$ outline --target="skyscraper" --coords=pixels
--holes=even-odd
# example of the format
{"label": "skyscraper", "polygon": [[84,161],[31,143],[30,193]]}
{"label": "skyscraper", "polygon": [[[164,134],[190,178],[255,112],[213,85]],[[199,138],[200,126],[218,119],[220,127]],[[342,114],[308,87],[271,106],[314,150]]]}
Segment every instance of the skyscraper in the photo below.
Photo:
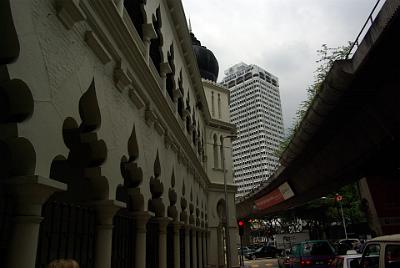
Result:
{"label": "skyscraper", "polygon": [[248,65],[242,62],[233,66],[224,72],[225,76],[222,82],[230,91],[230,104],[231,120],[237,127],[238,137],[233,143],[234,178],[235,182],[238,187],[237,197],[243,196],[269,178],[275,170],[278,164],[278,159],[274,154],[284,136],[284,131],[280,99],[278,78],[255,64]]}

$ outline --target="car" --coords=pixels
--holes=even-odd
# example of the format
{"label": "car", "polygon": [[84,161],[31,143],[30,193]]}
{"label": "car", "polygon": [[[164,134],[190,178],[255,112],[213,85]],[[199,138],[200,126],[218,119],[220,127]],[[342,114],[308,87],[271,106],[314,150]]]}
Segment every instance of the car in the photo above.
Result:
{"label": "car", "polygon": [[290,268],[290,256],[288,254],[288,250],[283,250],[282,249],[281,254],[279,254],[277,258],[278,262],[278,264],[279,268]]}
{"label": "car", "polygon": [[331,245],[327,240],[310,240],[294,244],[290,250],[289,257],[290,267],[293,268],[314,267],[317,268],[329,268],[330,263],[334,260],[335,256],[335,252],[333,247]]}
{"label": "car", "polygon": [[254,251],[258,249],[264,245],[262,244],[252,244],[248,246],[248,247]]}
{"label": "car", "polygon": [[334,246],[335,246],[336,252],[340,255],[345,255],[347,250],[352,250],[360,247],[361,243],[361,242],[359,239],[355,238],[349,238],[347,239],[341,239],[336,242]]}
{"label": "car", "polygon": [[396,268],[400,267],[400,234],[395,234],[393,235],[389,235],[377,237],[366,242],[360,261],[350,261],[350,268]]}
{"label": "car", "polygon": [[361,242],[359,239],[355,238],[349,238],[345,239],[342,239],[338,240],[338,243],[348,243],[352,245],[354,247]]}
{"label": "car", "polygon": [[269,257],[274,258],[280,253],[280,250],[273,246],[271,246],[265,245],[250,253],[245,255],[246,258],[250,260],[254,260],[257,258]]}
{"label": "car", "polygon": [[350,268],[350,264],[352,260],[360,261],[362,255],[357,253],[355,250],[348,250],[346,254],[347,255],[342,255],[336,256],[336,258],[331,262],[330,267],[333,268]]}
{"label": "car", "polygon": [[[247,255],[252,253],[253,251],[254,253],[254,250],[246,246],[244,247],[243,248],[243,255]],[[241,255],[242,251],[241,253],[241,249],[239,246],[238,251],[238,255]]]}

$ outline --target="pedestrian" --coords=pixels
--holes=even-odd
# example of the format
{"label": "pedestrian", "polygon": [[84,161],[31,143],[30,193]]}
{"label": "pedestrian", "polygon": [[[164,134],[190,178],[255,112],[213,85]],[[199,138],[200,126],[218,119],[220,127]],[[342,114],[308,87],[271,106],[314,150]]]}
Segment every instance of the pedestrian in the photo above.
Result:
{"label": "pedestrian", "polygon": [[75,260],[71,259],[59,259],[57,260],[53,260],[50,264],[49,262],[48,268],[80,268],[79,264]]}

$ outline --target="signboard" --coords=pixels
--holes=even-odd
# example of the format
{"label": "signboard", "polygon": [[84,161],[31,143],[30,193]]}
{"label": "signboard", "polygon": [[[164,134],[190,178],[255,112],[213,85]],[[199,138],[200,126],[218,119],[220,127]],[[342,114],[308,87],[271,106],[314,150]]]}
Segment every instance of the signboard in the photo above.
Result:
{"label": "signboard", "polygon": [[343,197],[341,195],[337,194],[336,193],[336,198],[335,196],[336,201],[340,202],[341,200],[342,202]]}
{"label": "signboard", "polygon": [[260,198],[255,201],[255,209],[258,210],[263,210],[278,204],[294,196],[294,194],[291,188],[287,182],[285,182],[276,189],[271,192],[268,194]]}

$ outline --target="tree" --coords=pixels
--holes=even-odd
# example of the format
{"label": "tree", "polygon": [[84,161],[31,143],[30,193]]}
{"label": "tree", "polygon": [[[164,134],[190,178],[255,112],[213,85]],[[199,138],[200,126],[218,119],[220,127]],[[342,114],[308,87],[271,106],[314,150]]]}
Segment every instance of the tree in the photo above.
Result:
{"label": "tree", "polygon": [[[271,229],[274,233],[287,233],[299,231],[306,229],[317,236],[321,236],[321,232],[325,232],[332,223],[341,224],[342,220],[338,202],[334,202],[335,194],[338,193],[343,196],[342,205],[345,218],[347,224],[353,224],[362,223],[367,221],[366,215],[362,211],[362,205],[355,184],[351,184],[341,188],[339,191],[329,194],[325,200],[319,199],[313,200],[302,206],[272,217],[265,218],[264,221],[273,221],[275,223]],[[315,97],[320,90],[325,79],[335,61],[345,59],[351,47],[350,41],[346,46],[341,46],[334,48],[330,48],[327,44],[323,44],[317,52],[319,57],[317,61],[319,64],[315,72],[313,83],[306,89],[307,93],[307,97],[300,105],[296,113],[292,126],[288,128],[288,133],[274,154],[279,158],[292,139]]]}
{"label": "tree", "polygon": [[340,204],[335,199],[337,193],[343,197],[342,201],[343,211],[347,226],[352,225],[356,226],[367,222],[367,217],[361,209],[362,205],[356,184],[349,184],[336,191],[329,194],[323,199],[315,199],[299,207],[282,212],[277,215],[269,215],[258,221],[265,223],[264,224],[263,228],[267,228],[270,235],[282,233],[290,233],[301,232],[305,230],[309,230],[311,239],[318,239],[325,238],[330,234],[329,230],[334,225],[338,226],[342,224],[342,218],[340,210]]}
{"label": "tree", "polygon": [[277,149],[273,154],[279,158],[289,144],[300,124],[316,95],[321,88],[321,86],[330,70],[334,62],[338,60],[345,59],[347,55],[351,48],[352,43],[348,42],[347,46],[341,46],[334,48],[328,47],[328,44],[323,44],[317,52],[319,59],[317,62],[319,64],[317,68],[314,72],[315,73],[313,82],[306,90],[307,94],[306,98],[300,105],[297,111],[294,119],[292,125],[288,128],[288,132],[285,139],[281,141]]}

